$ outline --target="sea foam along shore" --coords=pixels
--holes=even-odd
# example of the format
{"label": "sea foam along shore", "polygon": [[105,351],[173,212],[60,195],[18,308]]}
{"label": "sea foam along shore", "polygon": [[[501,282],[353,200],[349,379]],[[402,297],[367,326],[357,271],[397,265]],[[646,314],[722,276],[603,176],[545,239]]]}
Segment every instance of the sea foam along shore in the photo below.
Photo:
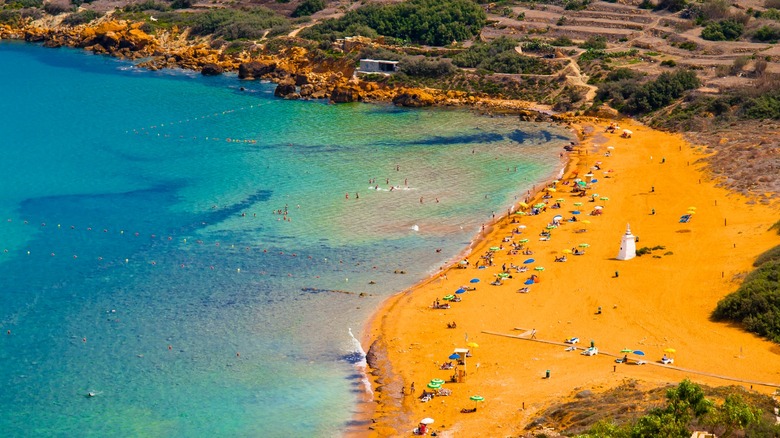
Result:
{"label": "sea foam along shore", "polygon": [[[703,149],[688,144],[678,135],[656,131],[627,120],[623,127],[634,131],[631,139],[603,132],[607,123],[597,122],[574,158],[552,199],[563,198],[562,208],[533,216],[504,217],[485,238],[475,244],[468,269],[452,267],[411,289],[389,298],[364,330],[378,406],[364,434],[380,436],[405,435],[424,417],[432,417],[441,435],[491,436],[523,433],[525,427],[543,408],[583,390],[603,391],[631,378],[663,386],[686,378],[713,385],[738,384],[766,393],[774,392],[780,383],[780,359],[776,345],[729,325],[709,321],[709,315],[719,299],[736,288],[758,254],[780,243],[780,236],[768,229],[778,218],[778,207],[763,205],[715,186],[702,163]],[[453,372],[439,367],[457,347],[465,347],[468,341],[480,346],[471,349],[465,383],[445,383],[453,394],[424,403],[417,398],[432,378],[448,379]],[[640,247],[657,248],[650,254],[627,261],[615,260],[628,223]],[[596,180],[588,194],[598,193],[594,203],[570,193],[573,177],[592,173]],[[515,272],[500,286],[489,285],[504,264],[521,265],[529,256],[534,258],[526,273]],[[465,285],[477,285],[447,310],[431,309],[431,303]],[[563,340],[578,336],[586,348],[592,340],[601,354],[590,358],[567,350]],[[645,366],[616,364],[614,360],[622,349],[643,350]],[[539,233],[558,214],[579,219],[554,228],[550,240],[540,241]],[[534,256],[508,255],[506,237],[516,242],[525,239]],[[480,255],[496,245],[505,247],[494,253],[494,266],[483,269],[473,268]],[[667,349],[677,350],[674,366],[662,366],[658,361]],[[462,408],[474,408],[473,394],[486,398],[475,413],[461,413]],[[587,246],[580,257],[563,251]],[[525,286],[524,281],[535,273],[541,281]],[[599,216],[588,215],[597,205],[604,208]],[[679,222],[685,214],[692,214],[689,222]],[[553,260],[565,254],[568,260],[562,263]],[[412,382],[416,385],[415,395],[409,395]],[[450,322],[458,323],[455,329],[446,328]],[[517,292],[527,286],[529,293]]]}

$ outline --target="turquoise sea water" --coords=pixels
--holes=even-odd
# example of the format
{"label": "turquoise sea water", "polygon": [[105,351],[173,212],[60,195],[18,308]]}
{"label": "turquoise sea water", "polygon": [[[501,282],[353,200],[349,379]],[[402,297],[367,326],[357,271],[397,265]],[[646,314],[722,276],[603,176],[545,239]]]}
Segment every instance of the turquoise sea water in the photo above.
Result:
{"label": "turquoise sea water", "polygon": [[360,350],[349,331],[359,338],[363,323],[382,299],[424,278],[466,247],[493,212],[500,215],[533,184],[558,172],[560,147],[570,138],[561,128],[523,123],[511,118],[484,118],[465,111],[409,110],[377,105],[343,105],[274,99],[273,84],[241,83],[231,76],[208,78],[182,71],[150,72],[133,68],[130,63],[69,50],[0,42],[0,149],[0,407],[1,436],[335,436],[347,427],[361,390]]}

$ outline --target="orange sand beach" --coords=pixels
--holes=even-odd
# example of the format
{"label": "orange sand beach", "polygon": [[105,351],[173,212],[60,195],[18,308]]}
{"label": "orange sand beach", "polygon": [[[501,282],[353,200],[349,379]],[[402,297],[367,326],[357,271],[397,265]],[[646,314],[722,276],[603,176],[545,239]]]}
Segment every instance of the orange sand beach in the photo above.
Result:
{"label": "orange sand beach", "polygon": [[[506,436],[519,434],[542,408],[583,390],[602,391],[632,379],[654,384],[675,384],[685,378],[714,386],[738,384],[771,394],[780,386],[780,347],[728,324],[710,322],[709,316],[719,299],[736,289],[757,255],[780,243],[780,236],[768,228],[780,218],[778,209],[721,189],[708,176],[701,160],[706,150],[688,144],[678,135],[656,131],[630,121],[623,121],[616,133],[605,133],[607,123],[597,122],[578,150],[572,153],[566,174],[546,201],[551,205],[562,197],[561,209],[548,209],[538,215],[513,215],[498,222],[467,256],[468,267],[452,266],[439,275],[388,299],[369,324],[364,345],[372,345],[375,410],[368,436],[409,436],[422,418],[430,417],[439,436]],[[637,239],[636,248],[663,246],[650,254],[624,261],[616,259],[628,223]],[[439,369],[456,348],[468,348],[470,355],[458,369],[466,372],[464,382],[450,382],[455,370]],[[423,402],[419,398],[431,379],[442,379],[451,394]],[[475,288],[456,295],[463,300],[450,303],[450,309],[433,309],[432,304],[462,287]],[[572,193],[576,176],[586,181],[596,178],[584,198]],[[548,240],[540,240],[540,234],[558,213],[564,218]],[[492,246],[502,248],[492,253],[493,265],[479,270],[475,265]],[[642,350],[645,357],[629,353],[629,364],[616,364],[622,349]],[[512,243],[521,243],[534,254],[508,254]],[[491,285],[505,263],[511,275],[499,285]],[[659,364],[666,349],[674,349],[672,366]],[[600,354],[588,357],[580,353],[592,343],[598,348]],[[573,352],[563,341],[574,337],[580,340]],[[619,136],[623,127],[633,131],[632,139]],[[539,279],[535,284],[524,284],[534,273]],[[603,207],[601,215],[590,215],[597,205]],[[583,256],[566,253],[573,249],[584,250]],[[687,224],[679,220],[689,212],[693,212]],[[470,400],[474,394],[485,398],[481,403]],[[461,413],[461,409],[477,407],[477,412]],[[541,191],[530,205],[543,201]],[[527,266],[526,273],[510,266]],[[554,261],[565,254],[566,262]]]}

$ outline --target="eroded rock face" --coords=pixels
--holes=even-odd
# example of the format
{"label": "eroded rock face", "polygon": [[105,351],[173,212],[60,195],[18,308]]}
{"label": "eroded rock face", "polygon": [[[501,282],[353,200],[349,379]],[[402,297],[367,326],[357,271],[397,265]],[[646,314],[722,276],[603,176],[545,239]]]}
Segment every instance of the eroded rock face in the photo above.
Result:
{"label": "eroded rock face", "polygon": [[238,76],[241,79],[254,79],[259,78],[276,70],[276,63],[266,63],[258,61],[250,61],[239,65]]}
{"label": "eroded rock face", "polygon": [[205,76],[217,76],[223,74],[223,68],[216,64],[212,63],[208,63],[203,66],[201,70],[201,74]]}

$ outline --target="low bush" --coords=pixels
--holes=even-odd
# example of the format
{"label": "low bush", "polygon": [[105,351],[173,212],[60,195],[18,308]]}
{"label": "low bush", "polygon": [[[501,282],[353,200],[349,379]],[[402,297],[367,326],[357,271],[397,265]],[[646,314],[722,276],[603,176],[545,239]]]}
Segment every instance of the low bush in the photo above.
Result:
{"label": "low bush", "polygon": [[255,7],[250,9],[222,9],[209,11],[196,16],[192,29],[193,35],[213,35],[227,40],[246,39],[254,39],[262,37],[268,29],[287,24],[289,20],[264,7]]}
{"label": "low bush", "polygon": [[63,19],[63,24],[70,26],[75,26],[88,23],[100,17],[102,15],[97,12],[92,10],[82,10],[84,11],[75,12],[69,15]]}
{"label": "low bush", "polygon": [[744,31],[744,25],[732,19],[711,22],[707,24],[701,33],[701,37],[706,40],[713,41],[735,41],[741,36]]}
{"label": "low bush", "polygon": [[325,8],[325,0],[303,0],[296,9],[292,12],[291,17],[297,17],[308,16],[313,14]]}
{"label": "low bush", "polygon": [[436,78],[452,75],[456,70],[456,67],[448,60],[435,60],[424,58],[405,58],[399,64],[399,70],[409,76],[415,77]]}

